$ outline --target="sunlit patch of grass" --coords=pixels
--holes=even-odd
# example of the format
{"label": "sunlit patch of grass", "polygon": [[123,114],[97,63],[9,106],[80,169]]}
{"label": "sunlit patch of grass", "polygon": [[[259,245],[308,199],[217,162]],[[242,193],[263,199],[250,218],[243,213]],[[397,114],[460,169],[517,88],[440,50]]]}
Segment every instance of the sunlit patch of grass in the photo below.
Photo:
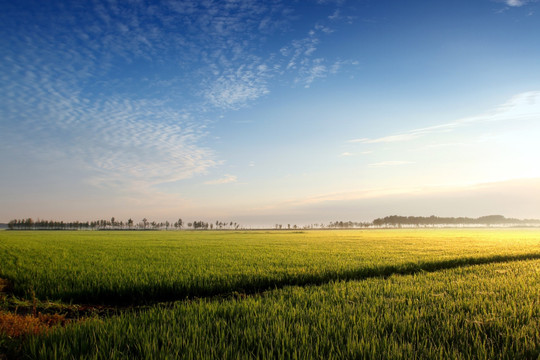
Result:
{"label": "sunlit patch of grass", "polygon": [[0,276],[13,281],[15,295],[30,298],[33,290],[38,298],[80,303],[117,304],[149,303],[195,297],[219,295],[237,291],[251,293],[271,288],[292,285],[318,284],[339,279],[356,279],[368,276],[383,276],[493,261],[499,261],[540,256],[540,230],[444,230],[429,230],[339,231],[273,232],[40,232],[0,232]]}

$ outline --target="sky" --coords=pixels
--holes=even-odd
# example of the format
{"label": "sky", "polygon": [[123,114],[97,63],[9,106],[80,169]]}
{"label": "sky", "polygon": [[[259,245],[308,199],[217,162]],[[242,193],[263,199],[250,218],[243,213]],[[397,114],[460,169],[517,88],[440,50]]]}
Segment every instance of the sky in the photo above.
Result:
{"label": "sky", "polygon": [[150,1],[138,0],[48,1],[0,2],[0,222],[21,218],[75,220],[146,218],[154,220],[226,220],[254,226],[282,223],[309,224],[339,220],[366,221],[393,214],[423,216],[479,216],[495,214],[521,218],[540,218],[540,3],[536,0],[465,0],[443,1],[348,0],[256,1],[252,0]]}

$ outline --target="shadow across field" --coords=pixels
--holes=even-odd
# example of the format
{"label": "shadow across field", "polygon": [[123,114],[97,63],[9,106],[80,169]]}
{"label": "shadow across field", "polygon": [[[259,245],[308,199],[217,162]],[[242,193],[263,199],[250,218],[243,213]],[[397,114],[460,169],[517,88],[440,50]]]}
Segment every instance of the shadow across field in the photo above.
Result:
{"label": "shadow across field", "polygon": [[374,266],[356,269],[312,274],[286,274],[279,278],[261,277],[241,278],[226,284],[202,284],[198,285],[190,284],[176,284],[166,287],[145,287],[141,286],[130,288],[118,289],[114,291],[80,292],[67,294],[67,299],[73,303],[85,304],[90,306],[103,305],[122,308],[137,306],[143,308],[152,304],[203,298],[226,298],[251,295],[288,286],[299,286],[320,285],[335,281],[360,280],[378,277],[384,278],[394,275],[410,275],[423,272],[432,272],[469,266],[498,263],[540,259],[540,253],[525,253],[527,254],[468,257],[432,261]]}

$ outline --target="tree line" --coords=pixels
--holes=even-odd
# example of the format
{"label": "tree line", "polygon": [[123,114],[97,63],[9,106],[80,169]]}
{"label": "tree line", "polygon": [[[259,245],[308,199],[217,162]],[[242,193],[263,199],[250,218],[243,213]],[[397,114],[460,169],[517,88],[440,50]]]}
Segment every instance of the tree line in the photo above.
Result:
{"label": "tree line", "polygon": [[[168,221],[162,222],[150,221],[145,218],[137,222],[130,218],[126,221],[119,221],[113,217],[109,220],[99,220],[82,222],[78,221],[69,222],[50,220],[34,220],[30,218],[25,219],[11,220],[8,224],[8,229],[13,230],[180,230],[184,229],[203,230],[234,230],[243,229],[242,225],[232,221],[219,221],[212,222],[198,221],[184,222],[181,218],[172,223]],[[540,219],[523,219],[507,218],[501,215],[490,215],[477,218],[459,217],[445,217],[431,216],[427,217],[415,216],[403,216],[393,215],[375,219],[371,222],[335,221],[326,225],[322,223],[312,224],[303,226],[275,224],[274,229],[279,230],[318,229],[343,229],[366,228],[397,227],[407,226],[420,227],[447,226],[490,226],[494,225],[505,226],[536,226],[540,225]]]}
{"label": "tree line", "polygon": [[240,229],[241,225],[232,221],[221,221],[211,222],[199,221],[185,222],[180,218],[175,222],[172,223],[168,221],[162,222],[150,221],[145,218],[137,222],[130,218],[126,221],[118,220],[114,217],[109,220],[102,219],[91,221],[78,221],[68,222],[52,220],[33,220],[32,218],[20,219],[15,219],[8,222],[8,229],[13,230],[179,230],[184,229],[205,230]]}
{"label": "tree line", "polygon": [[386,226],[391,226],[391,227],[408,225],[409,226],[439,226],[446,225],[451,226],[470,225],[482,225],[486,226],[495,225],[536,225],[540,224],[540,220],[536,219],[523,219],[507,218],[501,215],[492,215],[475,218],[461,217],[438,217],[433,215],[429,217],[409,216],[401,216],[393,215],[373,220],[373,225],[377,227]]}
{"label": "tree line", "polygon": [[475,218],[463,217],[440,217],[432,215],[428,217],[416,216],[404,216],[392,215],[382,218],[378,218],[370,222],[336,221],[326,224],[312,224],[301,227],[288,224],[284,226],[281,224],[275,224],[274,228],[278,230],[285,229],[289,230],[304,229],[342,229],[375,228],[386,228],[407,226],[408,227],[423,227],[446,226],[456,227],[463,226],[513,226],[536,226],[540,225],[540,220],[536,219],[525,219],[507,218],[501,215],[492,215]]}

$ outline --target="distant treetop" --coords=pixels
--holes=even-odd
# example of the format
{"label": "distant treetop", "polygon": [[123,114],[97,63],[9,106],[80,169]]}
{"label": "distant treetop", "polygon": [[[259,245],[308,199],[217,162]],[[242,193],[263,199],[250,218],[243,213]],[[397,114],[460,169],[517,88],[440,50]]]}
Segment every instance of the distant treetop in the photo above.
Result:
{"label": "distant treetop", "polygon": [[497,225],[511,225],[540,224],[540,220],[536,219],[524,219],[506,218],[501,215],[490,215],[477,218],[459,217],[438,217],[433,215],[428,217],[414,216],[401,216],[393,215],[373,220],[373,225],[378,226],[418,225]]}

